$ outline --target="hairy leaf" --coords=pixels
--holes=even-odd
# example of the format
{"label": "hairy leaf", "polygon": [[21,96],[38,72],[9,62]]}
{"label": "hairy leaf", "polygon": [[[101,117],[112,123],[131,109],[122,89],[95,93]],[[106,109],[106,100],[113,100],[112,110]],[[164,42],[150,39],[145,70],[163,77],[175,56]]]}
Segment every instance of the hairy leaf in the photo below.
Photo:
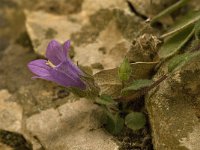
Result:
{"label": "hairy leaf", "polygon": [[119,116],[119,114],[116,114],[114,115],[109,112],[107,112],[107,118],[106,129],[111,133],[115,135],[120,133],[124,126],[124,119]]}
{"label": "hairy leaf", "polygon": [[94,75],[95,82],[97,83],[100,88],[101,89],[100,94],[104,94],[111,95],[113,98],[118,96],[122,88],[122,84],[118,77],[118,68],[114,68],[114,69],[105,70],[101,71],[98,73]]}
{"label": "hairy leaf", "polygon": [[125,123],[127,127],[135,131],[136,130],[140,130],[138,129],[144,128],[144,127],[146,123],[146,119],[143,113],[137,112],[132,112],[128,114],[125,118]]}
{"label": "hairy leaf", "polygon": [[98,98],[97,98],[96,102],[103,105],[110,105],[116,102],[112,99],[112,97],[111,96],[104,94],[102,95]]}
{"label": "hairy leaf", "polygon": [[200,19],[196,22],[195,26],[194,31],[195,29],[194,33],[195,31],[195,36],[196,40],[200,39]]}
{"label": "hairy leaf", "polygon": [[173,36],[166,40],[164,44],[162,46],[159,51],[159,54],[160,58],[166,58],[171,56],[177,53],[188,41],[192,36],[194,33],[193,26],[190,26],[188,27],[182,31],[177,33]]}
{"label": "hairy leaf", "polygon": [[179,55],[171,59],[168,65],[168,71],[171,72],[179,66],[183,64],[185,62],[186,62],[190,55],[191,54],[186,53],[186,54]]}
{"label": "hairy leaf", "polygon": [[200,52],[196,52],[194,53],[187,53],[179,55],[173,58],[169,61],[168,67],[168,71],[171,72],[176,70],[180,68],[185,64],[190,61],[190,60],[196,56],[198,56],[200,53]]}
{"label": "hairy leaf", "polygon": [[135,63],[131,63],[131,66],[133,71],[130,78],[133,79],[139,79],[146,78],[150,77],[150,75],[155,66],[159,63],[157,62],[137,62]]}
{"label": "hairy leaf", "polygon": [[120,79],[120,80],[125,81],[127,81],[130,77],[132,70],[130,63],[129,63],[127,58],[126,57],[120,66],[118,71],[118,75]]}

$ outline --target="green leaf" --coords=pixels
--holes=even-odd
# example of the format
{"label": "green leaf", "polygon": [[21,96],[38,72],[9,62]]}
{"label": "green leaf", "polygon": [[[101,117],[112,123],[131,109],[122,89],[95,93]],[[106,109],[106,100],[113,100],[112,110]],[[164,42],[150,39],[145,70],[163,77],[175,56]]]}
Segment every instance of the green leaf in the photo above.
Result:
{"label": "green leaf", "polygon": [[112,99],[112,97],[111,96],[104,94],[102,95],[98,98],[96,100],[97,103],[104,105],[110,105],[116,102]]}
{"label": "green leaf", "polygon": [[124,126],[124,119],[119,116],[119,114],[116,114],[114,115],[107,111],[107,119],[106,128],[110,133],[115,135],[120,133],[122,130]]}
{"label": "green leaf", "polygon": [[168,65],[168,71],[171,72],[176,69],[176,68],[182,64],[186,61],[187,61],[187,60],[189,56],[189,54],[187,53],[185,54],[179,55],[171,59]]}
{"label": "green leaf", "polygon": [[115,69],[103,70],[99,72],[94,75],[95,82],[97,83],[100,88],[100,94],[105,94],[110,95],[114,98],[118,97],[122,88],[122,84],[119,78],[118,77],[118,68],[113,68]]}
{"label": "green leaf", "polygon": [[134,80],[132,84],[129,86],[123,89],[122,88],[122,92],[134,90],[135,91],[140,89],[146,87],[150,86],[153,82],[152,80],[144,79],[137,79],[139,80]]}
{"label": "green leaf", "polygon": [[196,21],[197,22],[200,18],[200,11],[194,11],[192,12],[191,12],[186,15],[179,20],[177,22],[169,31],[161,36],[161,38],[166,38],[164,37],[171,36],[171,35],[176,33],[178,32],[182,32],[180,31],[188,27],[189,26],[194,25]]}
{"label": "green leaf", "polygon": [[125,123],[127,127],[135,131],[136,130],[138,130],[144,127],[146,123],[146,119],[143,113],[137,112],[132,112],[128,114],[125,118]]}
{"label": "green leaf", "polygon": [[122,63],[119,68],[118,73],[119,78],[123,81],[127,81],[130,77],[132,70],[130,63],[129,63],[127,58],[126,57]]}
{"label": "green leaf", "polygon": [[187,43],[194,33],[194,29],[193,29],[194,27],[193,26],[189,26],[189,27],[180,32],[176,33],[175,35],[171,37],[167,40],[166,40],[162,46],[159,51],[159,54],[160,58],[166,58],[171,56],[175,54]]}
{"label": "green leaf", "polygon": [[196,40],[200,39],[200,18],[196,23],[194,28],[195,32],[194,30],[195,33],[195,36]]}
{"label": "green leaf", "polygon": [[170,14],[176,10],[184,6],[189,0],[179,0],[178,2],[172,5],[161,12],[157,15],[151,20],[151,24],[155,23],[157,21],[163,17]]}
{"label": "green leaf", "polygon": [[196,56],[198,56],[200,53],[200,52],[196,52],[194,53],[187,53],[179,55],[173,58],[169,61],[168,67],[168,71],[171,72],[176,70],[180,68],[185,64],[190,61],[190,60]]}
{"label": "green leaf", "polygon": [[[97,83],[100,88],[100,94],[104,94],[111,95],[113,99],[117,98],[120,96],[122,88],[123,88],[122,83],[118,76],[118,72],[119,68],[118,67],[116,68],[105,70],[103,70],[99,72],[94,75],[95,82]],[[135,79],[144,78],[148,78],[154,68],[158,63],[159,62],[137,62],[135,63],[131,63],[131,68],[135,71],[131,73],[131,75],[130,80]]]}

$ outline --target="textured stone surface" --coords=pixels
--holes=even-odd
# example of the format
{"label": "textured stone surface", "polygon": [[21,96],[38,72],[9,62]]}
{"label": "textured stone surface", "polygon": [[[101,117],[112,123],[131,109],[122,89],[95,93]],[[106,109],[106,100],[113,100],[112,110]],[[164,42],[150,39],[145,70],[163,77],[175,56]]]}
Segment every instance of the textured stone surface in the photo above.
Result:
{"label": "textured stone surface", "polygon": [[[26,25],[27,30],[33,44],[34,49],[38,54],[43,55],[45,54],[47,44],[51,39],[55,39],[62,43],[69,38],[72,42],[72,48],[74,52],[74,60],[80,64],[86,66],[92,67],[94,70],[96,72],[102,69],[110,69],[118,66],[122,61],[130,46],[132,40],[136,37],[137,33],[137,28],[143,25],[138,23],[140,19],[138,17],[122,8],[123,9],[111,9],[112,7],[106,10],[103,6],[101,7],[105,9],[95,8],[97,9],[93,14],[82,16],[82,14],[75,15],[66,17],[67,16],[62,16],[54,15],[43,12],[27,12],[26,14],[27,18]],[[113,5],[114,8],[118,6]],[[85,9],[86,12],[90,10]],[[102,67],[96,67],[97,65]],[[48,19],[51,18],[51,21]]]}
{"label": "textured stone surface", "polygon": [[84,15],[89,16],[97,12],[102,9],[114,9],[112,8],[118,9],[116,8],[129,12],[128,5],[124,0],[108,0],[110,1],[104,0],[84,0],[83,4],[82,5],[82,12]]}
{"label": "textured stone surface", "polygon": [[80,25],[78,23],[70,21],[67,17],[63,15],[63,16],[51,14],[40,11],[32,12],[28,12],[27,10],[26,15],[27,20],[26,23],[26,27],[30,37],[31,38],[34,49],[38,54],[43,55],[45,54],[47,45],[48,44],[50,40],[55,39],[63,43],[65,40],[70,38],[70,34],[79,30],[80,29]]}
{"label": "textured stone surface", "polygon": [[117,144],[113,141],[112,136],[107,133],[103,130],[102,130],[99,118],[101,118],[102,113],[97,106],[82,98],[81,100],[63,105],[56,109],[49,109],[38,114],[36,114],[28,118],[26,122],[27,128],[31,133],[32,135],[37,137],[40,141],[45,149],[52,150],[58,149],[61,150],[95,150],[103,150],[101,149],[110,150],[114,150],[118,149]]}
{"label": "textured stone surface", "polygon": [[[96,1],[86,0],[82,2],[81,3],[82,5],[81,10],[83,10],[79,13],[66,16],[66,15],[63,11],[61,15],[52,14],[42,11],[26,11],[26,16],[27,20],[26,23],[26,27],[32,41],[35,50],[38,54],[43,55],[44,55],[46,48],[47,43],[52,39],[56,38],[59,42],[63,43],[66,39],[70,39],[70,35],[73,33],[80,31],[80,27],[81,27],[86,24],[88,24],[87,26],[83,28],[86,29],[89,24],[90,21],[90,16],[91,16],[99,11],[103,9],[108,9],[119,8],[119,5],[121,10],[127,10],[128,12],[128,8],[127,3],[122,0],[112,0],[108,3],[104,1]],[[103,21],[99,23],[94,21],[95,25],[94,24],[92,28],[97,28],[94,26],[100,26],[100,27],[104,25]],[[85,33],[86,35],[85,36],[92,34],[94,34],[97,32],[101,32],[92,30],[92,33]],[[103,18],[101,16],[93,19]],[[108,14],[104,14],[104,19],[106,16]],[[57,3],[59,2],[55,2],[53,3]],[[98,21],[102,21],[104,20],[100,20]],[[48,0],[51,1],[52,3],[52,0]]]}
{"label": "textured stone surface", "polygon": [[138,12],[141,14],[146,16],[147,17],[151,17],[155,15],[161,11],[168,6],[169,6],[177,1],[175,0],[170,0],[166,1],[160,0],[145,0],[147,1],[139,0],[128,0],[133,6],[136,10]]}
{"label": "textured stone surface", "polygon": [[24,16],[22,12],[22,11],[19,10],[17,2],[12,0],[0,0],[0,60],[2,56],[4,51],[9,45],[11,43],[17,38],[22,30],[22,28],[24,21]]}
{"label": "textured stone surface", "polygon": [[[166,0],[168,1],[158,0],[128,0],[129,2],[137,13],[138,15],[144,19],[150,19],[157,15],[158,14],[168,7],[178,1],[176,0]],[[159,18],[159,23],[160,22],[167,25],[171,25],[173,24],[173,20],[171,16],[169,15],[168,15],[164,17],[160,19]]]}
{"label": "textured stone surface", "polygon": [[25,0],[21,0],[21,5],[26,9],[33,11],[38,11],[42,10],[52,14],[66,14],[77,13],[81,11],[82,5],[82,4],[84,0],[52,0],[47,0],[43,1],[39,0],[35,0],[29,1]]}
{"label": "textured stone surface", "polygon": [[[199,92],[200,82],[200,63],[199,57],[194,59],[184,66],[165,81],[160,84],[159,87],[154,90],[150,93],[146,99],[146,106],[149,112],[150,122],[152,127],[152,131],[154,146],[155,150],[198,150],[200,147],[200,124],[199,120],[200,114],[200,97]],[[163,68],[158,74],[162,74],[166,68],[164,65]]]}
{"label": "textured stone surface", "polygon": [[[17,144],[18,148],[26,147],[27,146],[22,146],[20,142],[21,142],[23,130],[23,109],[20,105],[15,102],[10,101],[10,97],[12,96],[6,89],[2,89],[1,91],[0,89],[0,150],[12,150],[12,148],[16,147]],[[22,143],[25,144],[25,143],[26,142]]]}
{"label": "textured stone surface", "polygon": [[9,102],[8,99],[11,95],[10,94],[7,90],[0,90],[0,123],[0,129],[11,131],[18,132],[20,132],[22,128],[22,117],[23,111],[21,106],[20,106],[15,102]]}

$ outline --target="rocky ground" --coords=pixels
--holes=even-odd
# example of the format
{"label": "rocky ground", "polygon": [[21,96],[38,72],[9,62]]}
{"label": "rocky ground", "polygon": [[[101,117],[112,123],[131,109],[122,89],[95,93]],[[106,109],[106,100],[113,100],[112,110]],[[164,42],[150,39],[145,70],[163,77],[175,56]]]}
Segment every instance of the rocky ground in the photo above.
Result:
{"label": "rocky ground", "polygon": [[[134,1],[116,0],[47,0],[43,1],[35,0],[30,1],[26,0],[0,0],[0,150],[138,150],[196,150],[200,149],[200,125],[199,121],[200,115],[200,99],[199,92],[200,86],[199,77],[200,63],[198,59],[185,66],[182,70],[175,73],[173,77],[166,80],[153,90],[140,101],[133,104],[133,109],[145,111],[149,120],[145,128],[135,133],[126,129],[123,133],[118,136],[114,136],[108,133],[101,122],[104,118],[102,110],[97,106],[93,104],[85,98],[80,98],[70,93],[65,89],[53,83],[41,80],[31,80],[31,74],[27,68],[27,63],[35,59],[44,57],[47,44],[52,38],[62,42],[70,38],[72,44],[70,57],[81,65],[91,67],[94,73],[100,72],[106,69],[112,69],[117,67],[126,55],[131,62],[146,62],[135,66],[135,78],[149,77],[152,76],[152,68],[156,65],[158,60],[157,51],[157,44],[160,42],[148,35],[159,35],[161,30],[151,28],[145,23],[145,19],[154,15],[167,6],[175,2],[175,0],[165,2],[157,0],[154,3],[156,9],[152,11],[149,10],[148,3],[144,4],[141,0]],[[165,62],[160,68],[154,79],[165,72]],[[167,16],[163,22],[171,23],[171,18]],[[145,49],[140,49],[140,42],[145,42]],[[190,7],[199,7],[192,3]],[[148,42],[156,44],[150,46]]]}

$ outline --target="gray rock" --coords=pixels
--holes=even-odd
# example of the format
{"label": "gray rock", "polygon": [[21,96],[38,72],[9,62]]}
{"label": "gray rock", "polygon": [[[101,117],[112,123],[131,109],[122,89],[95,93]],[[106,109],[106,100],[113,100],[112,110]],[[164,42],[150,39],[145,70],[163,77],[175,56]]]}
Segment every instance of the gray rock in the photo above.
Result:
{"label": "gray rock", "polygon": [[32,135],[38,138],[41,143],[45,149],[52,150],[58,149],[61,150],[103,150],[101,149],[108,150],[114,150],[118,149],[118,145],[114,141],[113,137],[103,130],[101,126],[99,118],[102,118],[102,111],[96,106],[87,100],[83,99],[72,103],[68,103],[59,107],[56,109],[50,109],[43,111],[28,118],[26,122],[27,128]]}
{"label": "gray rock", "polygon": [[[92,27],[93,28],[89,31],[88,31],[90,27],[82,27],[82,26],[88,22],[90,13],[88,14],[83,13],[86,12],[90,11],[90,7],[88,11],[85,7],[86,10],[83,11],[77,15],[71,16],[59,15],[55,15],[51,14],[41,11],[30,12],[26,11],[26,19],[27,17],[26,26],[27,30],[32,41],[33,47],[37,54],[44,55],[46,50],[47,45],[50,40],[55,39],[62,43],[66,40],[70,39],[70,35],[73,33],[82,33],[81,35],[77,34],[75,39],[79,39],[83,41],[82,43],[86,43],[86,39],[88,41],[90,37],[93,43],[94,41],[92,37],[96,34],[100,32],[98,28]],[[75,42],[75,45],[79,45],[80,42],[76,40],[72,40],[72,42]],[[100,21],[105,21],[105,16],[100,20]],[[105,23],[101,22],[101,25]],[[103,14],[106,15],[108,14]],[[40,21],[43,20],[42,22]]]}
{"label": "gray rock", "polygon": [[[4,89],[2,90],[0,90],[0,131],[0,150],[11,150],[15,148],[19,148],[17,149],[23,148],[27,148],[27,146],[29,146],[31,147],[31,143],[30,145],[28,143],[23,136],[24,132],[23,112],[23,108],[18,104],[15,102],[10,101],[11,94],[6,90]],[[26,145],[26,141],[27,143],[29,145]]]}
{"label": "gray rock", "polygon": [[1,124],[0,125],[0,129],[15,132],[21,132],[22,128],[23,111],[22,107],[15,102],[11,102],[7,101],[11,96],[9,92],[6,90],[0,90],[0,120]]}
{"label": "gray rock", "polygon": [[9,45],[12,42],[18,37],[23,28],[22,29],[24,22],[24,17],[22,12],[19,8],[18,5],[15,0],[1,0],[0,3],[1,3],[0,8],[0,60],[4,51]]}
{"label": "gray rock", "polygon": [[36,53],[40,55],[45,55],[47,45],[52,39],[56,39],[58,41],[62,43],[66,41],[66,40],[70,38],[70,34],[79,30],[80,29],[80,25],[78,23],[71,21],[65,16],[63,15],[64,16],[55,15],[43,12],[44,11],[40,11],[30,12],[26,11],[26,19],[27,17],[26,23],[26,27],[30,37],[32,41],[33,46]]}
{"label": "gray rock", "polygon": [[108,0],[110,1],[104,0],[94,0],[96,1],[92,0],[84,0],[83,4],[82,5],[82,13],[87,16],[89,16],[97,12],[102,9],[119,9],[124,10],[128,12],[129,12],[128,3],[127,5],[126,1],[122,0]]}
{"label": "gray rock", "polygon": [[[145,19],[150,18],[150,19],[152,18],[168,7],[178,1],[174,0],[166,0],[168,1],[158,0],[128,0],[129,2],[138,14],[140,16]],[[168,15],[163,18],[159,20],[160,22],[164,24],[171,25],[173,22],[172,16]]]}
{"label": "gray rock", "polygon": [[38,11],[42,10],[52,14],[65,14],[79,13],[81,11],[82,5],[82,4],[84,0],[58,0],[60,1],[52,0],[47,0],[43,1],[39,0],[35,0],[29,1],[25,0],[21,0],[21,5],[26,9],[33,11]]}
{"label": "gray rock", "polygon": [[[109,4],[98,1],[99,5],[93,2],[95,5],[95,7],[91,7],[94,5],[85,5],[91,1],[88,0],[83,3],[82,11],[78,14],[69,16],[53,15],[48,13],[42,12],[27,12],[26,15],[27,18],[26,25],[27,30],[33,44],[34,49],[37,54],[43,55],[45,54],[47,45],[50,40],[55,39],[62,43],[69,38],[72,42],[72,46],[74,50],[74,60],[79,62],[80,66],[81,65],[92,67],[95,64],[99,64],[105,69],[110,69],[118,66],[122,61],[130,46],[130,42],[136,37],[138,31],[137,29],[143,25],[138,22],[141,21],[136,15],[130,13],[126,2],[119,0],[114,2],[114,1],[107,3]],[[98,72],[100,69],[94,68],[94,72]],[[119,6],[122,6],[119,10]]]}
{"label": "gray rock", "polygon": [[[200,96],[199,92],[200,82],[200,65],[199,57],[194,59],[184,66],[178,71],[172,74],[168,79],[163,82],[147,96],[146,101],[146,105],[149,115],[151,125],[152,129],[153,141],[155,150],[200,150],[200,125],[199,121],[200,115]],[[162,66],[157,76],[163,74],[166,70],[167,63],[166,66]]]}
{"label": "gray rock", "polygon": [[162,10],[166,8],[172,4],[176,2],[176,0],[170,0],[166,1],[158,0],[145,0],[147,1],[139,0],[128,0],[131,5],[133,5],[133,6],[136,10],[139,13],[146,16],[147,17],[151,17],[162,11]]}

